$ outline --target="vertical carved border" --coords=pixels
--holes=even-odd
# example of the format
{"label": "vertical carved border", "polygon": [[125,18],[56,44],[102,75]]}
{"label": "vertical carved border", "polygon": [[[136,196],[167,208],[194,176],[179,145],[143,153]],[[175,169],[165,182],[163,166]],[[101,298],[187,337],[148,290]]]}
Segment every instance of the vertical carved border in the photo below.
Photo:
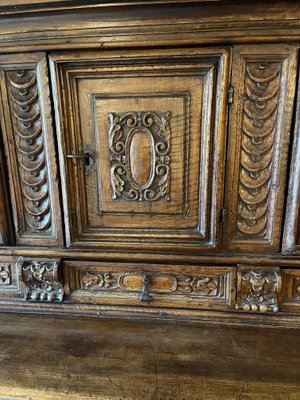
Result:
{"label": "vertical carved border", "polygon": [[50,97],[47,73],[46,54],[29,54],[23,55],[0,56],[1,96],[1,105],[4,117],[2,125],[7,157],[9,162],[8,168],[10,183],[16,238],[17,244],[54,246],[62,243],[62,233],[54,142],[52,124]]}
{"label": "vertical carved border", "polygon": [[286,177],[289,139],[295,89],[296,67],[296,48],[292,46],[272,45],[263,45],[259,46],[236,46],[234,50],[232,83],[234,88],[234,98],[230,113],[229,132],[228,174],[226,184],[226,216],[224,238],[226,249],[233,251],[279,251],[283,213],[285,181]]}

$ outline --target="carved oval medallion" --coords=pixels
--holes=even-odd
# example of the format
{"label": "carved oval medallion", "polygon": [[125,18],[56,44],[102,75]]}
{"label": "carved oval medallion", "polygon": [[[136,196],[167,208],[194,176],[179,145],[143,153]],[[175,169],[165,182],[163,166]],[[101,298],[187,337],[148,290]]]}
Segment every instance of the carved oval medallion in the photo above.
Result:
{"label": "carved oval medallion", "polygon": [[131,184],[135,187],[140,189],[144,189],[150,186],[154,175],[155,157],[154,141],[151,132],[146,128],[137,128],[132,130],[128,136],[126,144],[127,164],[127,174]]}

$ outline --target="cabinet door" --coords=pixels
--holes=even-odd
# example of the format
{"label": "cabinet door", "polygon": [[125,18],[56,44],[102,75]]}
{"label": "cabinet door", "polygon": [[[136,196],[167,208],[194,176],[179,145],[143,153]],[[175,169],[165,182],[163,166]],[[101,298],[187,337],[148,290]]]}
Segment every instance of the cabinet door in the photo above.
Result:
{"label": "cabinet door", "polygon": [[296,76],[296,47],[283,45],[257,45],[253,46],[238,46],[234,48],[232,70],[232,82],[234,89],[234,98],[230,113],[229,132],[229,145],[227,169],[228,173],[226,185],[226,218],[224,240],[225,248],[230,251],[261,252],[265,251],[272,252],[279,251],[280,240],[282,232],[282,223],[288,151]]}
{"label": "cabinet door", "polygon": [[56,113],[59,124],[59,143],[64,190],[66,224],[69,245],[97,246],[101,243],[118,247],[163,247],[181,246],[191,249],[216,249],[219,244],[219,219],[223,187],[224,132],[226,117],[226,98],[229,52],[225,49],[186,49],[178,50],[133,51],[52,54],[51,61],[54,89],[57,95]]}
{"label": "cabinet door", "polygon": [[16,240],[17,244],[50,246],[62,243],[62,233],[55,154],[54,141],[51,120],[51,113],[47,72],[46,56],[41,54],[0,55],[1,124],[7,161]]}

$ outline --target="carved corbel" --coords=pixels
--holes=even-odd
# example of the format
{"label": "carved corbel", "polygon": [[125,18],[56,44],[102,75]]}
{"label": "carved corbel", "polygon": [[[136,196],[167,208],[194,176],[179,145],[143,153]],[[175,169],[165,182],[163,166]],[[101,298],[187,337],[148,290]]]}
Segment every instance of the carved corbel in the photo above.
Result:
{"label": "carved corbel", "polygon": [[37,260],[22,258],[20,258],[18,263],[21,276],[21,280],[25,287],[25,300],[30,301],[62,302],[64,294],[63,284],[59,277],[60,259],[41,259]]}
{"label": "carved corbel", "polygon": [[281,289],[281,282],[280,267],[262,267],[238,266],[237,277],[237,297],[236,310],[241,310],[249,312],[278,312],[278,295]]}

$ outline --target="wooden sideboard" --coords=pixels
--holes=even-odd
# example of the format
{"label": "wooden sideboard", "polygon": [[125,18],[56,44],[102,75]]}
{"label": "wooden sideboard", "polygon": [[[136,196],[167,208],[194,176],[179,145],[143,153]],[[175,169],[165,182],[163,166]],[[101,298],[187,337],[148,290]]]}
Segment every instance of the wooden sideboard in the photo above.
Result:
{"label": "wooden sideboard", "polygon": [[300,87],[299,82],[300,9],[296,2],[192,1],[58,1],[40,2],[20,0],[0,4],[0,116],[1,120],[0,195],[0,310],[45,313],[132,317],[199,319],[229,323],[245,323],[299,326],[300,322]]}

